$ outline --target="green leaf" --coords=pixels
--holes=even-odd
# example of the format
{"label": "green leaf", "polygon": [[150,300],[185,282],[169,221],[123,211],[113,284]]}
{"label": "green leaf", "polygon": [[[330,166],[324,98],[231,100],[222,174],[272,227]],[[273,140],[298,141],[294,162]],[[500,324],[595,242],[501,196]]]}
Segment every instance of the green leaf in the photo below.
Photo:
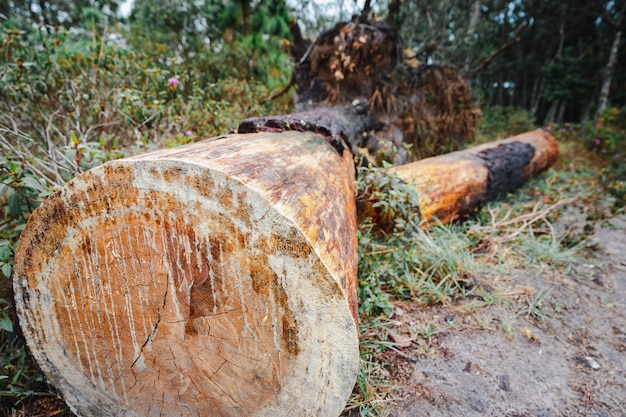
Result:
{"label": "green leaf", "polygon": [[10,278],[12,271],[12,266],[10,263],[6,263],[2,265],[1,269],[6,278]]}
{"label": "green leaf", "polygon": [[1,319],[0,320],[0,329],[1,329],[8,332],[13,332],[13,324],[9,318],[5,316]]}
{"label": "green leaf", "polygon": [[23,183],[29,188],[37,192],[38,193],[45,191],[45,188],[38,179],[33,176],[27,175],[22,180]]}
{"label": "green leaf", "polygon": [[13,218],[18,219],[20,215],[21,211],[21,208],[19,198],[19,194],[13,189],[9,192],[8,203],[9,212]]}

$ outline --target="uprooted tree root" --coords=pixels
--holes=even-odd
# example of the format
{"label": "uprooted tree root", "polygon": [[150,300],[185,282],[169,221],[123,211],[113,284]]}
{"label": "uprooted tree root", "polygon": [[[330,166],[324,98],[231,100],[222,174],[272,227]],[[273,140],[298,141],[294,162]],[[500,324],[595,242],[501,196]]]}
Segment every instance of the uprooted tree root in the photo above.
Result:
{"label": "uprooted tree root", "polygon": [[[480,113],[473,103],[469,86],[458,68],[452,65],[430,65],[422,64],[404,51],[404,42],[396,29],[383,20],[369,20],[356,17],[351,22],[341,23],[319,35],[315,42],[305,45],[300,34],[293,34],[297,42],[291,52],[296,62],[295,81],[297,87],[297,107],[302,110],[323,105],[352,105],[363,106],[365,111],[382,122],[383,127],[377,131],[363,132],[363,139],[359,145],[361,154],[366,156],[371,163],[383,158],[398,163],[402,163],[455,149],[474,133],[474,128]],[[387,157],[398,144],[398,131],[402,136],[400,144],[412,145],[410,158]]]}

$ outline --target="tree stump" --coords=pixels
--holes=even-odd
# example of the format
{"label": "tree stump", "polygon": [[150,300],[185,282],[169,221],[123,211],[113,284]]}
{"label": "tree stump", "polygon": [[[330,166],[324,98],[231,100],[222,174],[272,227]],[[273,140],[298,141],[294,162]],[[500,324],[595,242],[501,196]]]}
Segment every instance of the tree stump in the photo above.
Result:
{"label": "tree stump", "polygon": [[76,414],[86,416],[339,416],[355,383],[359,359],[358,348],[356,284],[357,249],[353,159],[349,151],[342,155],[321,137],[312,133],[287,132],[230,136],[108,163],[77,176],[36,210],[22,235],[16,255],[14,286],[16,307],[23,332],[34,358]]}

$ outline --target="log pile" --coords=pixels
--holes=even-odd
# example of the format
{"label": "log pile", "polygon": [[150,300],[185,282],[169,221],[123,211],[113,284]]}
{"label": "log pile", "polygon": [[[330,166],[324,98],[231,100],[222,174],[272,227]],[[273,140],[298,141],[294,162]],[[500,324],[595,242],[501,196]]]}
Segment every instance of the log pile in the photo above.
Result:
{"label": "log pile", "polygon": [[[268,131],[266,124],[245,122],[262,132],[224,136],[216,139],[108,163],[76,177],[35,211],[20,239],[14,271],[15,302],[22,329],[35,360],[75,413],[87,416],[152,415],[290,416],[339,415],[352,389],[358,369],[356,210],[355,206],[353,154],[340,137],[311,123],[319,133],[284,130]],[[520,185],[525,179],[548,168],[555,160],[559,149],[551,136],[540,131],[391,169],[401,178],[417,187],[420,196],[420,211],[425,220],[439,215],[445,222],[465,215],[481,204]],[[377,216],[368,207],[361,208],[361,215]]]}

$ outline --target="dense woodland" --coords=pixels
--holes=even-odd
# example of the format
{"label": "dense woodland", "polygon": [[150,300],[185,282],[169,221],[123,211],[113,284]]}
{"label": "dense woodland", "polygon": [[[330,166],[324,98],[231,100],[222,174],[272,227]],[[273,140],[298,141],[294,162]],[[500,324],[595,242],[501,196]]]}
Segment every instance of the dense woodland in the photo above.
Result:
{"label": "dense woodland", "polygon": [[[388,19],[401,28],[406,45],[419,61],[457,64],[465,70],[481,106],[512,106],[527,110],[538,123],[579,122],[593,117],[609,103],[620,108],[625,103],[624,86],[626,82],[623,31],[626,24],[623,18],[624,1],[513,1],[451,0],[438,2],[418,1],[379,1],[367,6],[377,15]],[[340,20],[349,20],[351,14],[360,12],[364,5],[341,0],[324,2],[246,1],[167,1],[163,2],[135,1],[129,17],[121,18],[119,11],[122,1],[3,1],[0,13],[5,16],[3,26],[33,30],[32,23],[40,23],[48,35],[61,26],[77,37],[86,31],[123,31],[125,40],[137,47],[145,47],[147,38],[155,49],[152,54],[171,56],[183,61],[198,60],[198,56],[222,51],[226,42],[242,42],[237,70],[239,76],[253,77],[262,80],[274,69],[288,78],[290,70],[286,62],[279,62],[280,44],[267,41],[268,37],[290,41],[289,20],[293,16],[311,37]],[[212,82],[228,73],[233,67],[226,67],[205,76]],[[167,48],[167,53],[158,50],[159,44]],[[241,72],[246,65],[252,73]]]}

